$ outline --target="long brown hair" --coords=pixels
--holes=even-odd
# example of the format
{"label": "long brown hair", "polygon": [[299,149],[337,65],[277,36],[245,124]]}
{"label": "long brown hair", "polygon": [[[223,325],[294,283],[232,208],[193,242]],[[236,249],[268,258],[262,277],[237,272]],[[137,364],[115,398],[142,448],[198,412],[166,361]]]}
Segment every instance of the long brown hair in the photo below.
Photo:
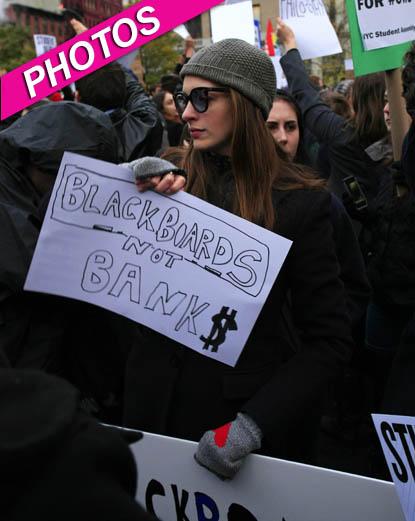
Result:
{"label": "long brown hair", "polygon": [[356,136],[363,146],[367,146],[381,139],[387,135],[387,129],[384,121],[383,108],[385,104],[384,98],[386,87],[384,73],[377,73],[363,76],[356,78],[353,85],[352,94],[352,103],[354,112],[354,116],[351,122],[355,130]]}
{"label": "long brown hair", "polygon": [[[272,198],[272,189],[288,190],[301,189],[321,189],[325,183],[318,179],[308,170],[298,165],[289,164],[277,151],[272,135],[266,125],[260,110],[249,100],[231,88],[231,97],[233,120],[233,132],[231,144],[231,158],[232,172],[235,184],[235,192],[232,211],[237,215],[271,230],[275,228],[276,216]],[[186,149],[168,151],[163,156],[181,166],[187,173],[188,177],[187,192],[203,199],[207,199],[207,189],[211,174],[208,169],[206,153],[196,150],[192,144]]]}

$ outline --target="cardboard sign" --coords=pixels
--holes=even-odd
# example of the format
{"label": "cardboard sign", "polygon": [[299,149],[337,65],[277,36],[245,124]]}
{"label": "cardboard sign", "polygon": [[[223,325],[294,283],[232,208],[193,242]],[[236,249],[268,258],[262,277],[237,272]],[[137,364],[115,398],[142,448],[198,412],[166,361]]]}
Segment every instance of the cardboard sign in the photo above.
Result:
{"label": "cardboard sign", "polygon": [[65,152],[60,168],[24,289],[65,296],[94,304],[116,312],[151,328],[206,356],[229,365],[235,365],[289,250],[291,241],[183,192],[168,196],[149,191],[141,194],[137,191],[130,169]]}
{"label": "cardboard sign", "polygon": [[230,481],[223,481],[196,463],[193,457],[197,443],[145,433],[143,439],[131,446],[138,468],[138,481],[137,500],[160,519],[164,521],[332,521],[405,521],[393,484],[373,479],[256,455],[250,455],[235,478]]}
{"label": "cardboard sign", "polygon": [[237,38],[246,41],[252,45],[255,45],[255,30],[253,10],[251,0],[246,0],[217,6],[210,10],[211,20],[212,41],[215,43],[227,38]]}
{"label": "cardboard sign", "polygon": [[407,0],[355,0],[357,9],[357,15],[364,48],[366,50],[373,50],[408,42],[415,39],[415,8],[411,1]]}
{"label": "cardboard sign", "polygon": [[356,5],[355,0],[345,0],[349,23],[354,70],[355,76],[359,76],[377,72],[389,70],[401,67],[403,61],[403,57],[410,45],[407,43],[370,51],[364,50],[363,42],[359,27],[356,9]]}
{"label": "cardboard sign", "polygon": [[415,417],[373,414],[372,416],[392,478],[393,478],[398,496],[407,521],[415,521]]}
{"label": "cardboard sign", "polygon": [[280,0],[280,17],[291,27],[295,34],[298,47],[303,59],[308,59],[326,56],[334,54],[341,53],[342,49],[338,38],[327,14],[323,0],[315,0],[311,1],[301,0]]}
{"label": "cardboard sign", "polygon": [[35,47],[36,55],[39,56],[53,49],[57,46],[57,41],[55,36],[42,34],[33,35]]}

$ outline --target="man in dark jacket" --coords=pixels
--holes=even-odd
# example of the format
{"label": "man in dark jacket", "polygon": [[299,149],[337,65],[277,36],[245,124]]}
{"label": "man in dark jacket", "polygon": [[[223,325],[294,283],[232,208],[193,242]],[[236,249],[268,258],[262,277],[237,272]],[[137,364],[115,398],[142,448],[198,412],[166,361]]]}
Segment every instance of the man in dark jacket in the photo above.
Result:
{"label": "man in dark jacket", "polygon": [[[110,116],[120,141],[120,157],[125,163],[142,157],[155,155],[160,149],[162,144],[163,130],[161,119],[155,105],[145,92],[137,77],[128,69],[115,62],[99,69],[83,78],[76,83],[78,101],[91,105],[105,112]],[[71,19],[70,23],[77,36],[89,29],[77,19]]]}
{"label": "man in dark jacket", "polygon": [[[62,102],[47,105],[34,110],[0,134],[0,239],[2,246],[2,254],[0,260],[0,351],[12,367],[32,368],[65,375],[82,390],[85,396],[94,396],[107,403],[115,401],[108,389],[116,388],[119,376],[123,374],[124,360],[116,345],[126,348],[129,344],[126,336],[129,329],[118,316],[111,320],[104,320],[98,309],[52,296],[23,292],[23,287],[37,240],[41,224],[39,209],[47,203],[64,151],[68,151],[116,163],[118,159],[118,139],[109,116],[91,106],[70,102]],[[81,329],[86,330],[87,334],[80,336]]]}
{"label": "man in dark jacket", "polygon": [[126,162],[146,156],[156,155],[161,146],[163,129],[160,116],[155,105],[145,92],[142,86],[133,73],[115,62],[103,67],[81,79],[76,83],[77,89],[78,101],[95,107],[107,113],[111,119],[120,141],[120,157]]}

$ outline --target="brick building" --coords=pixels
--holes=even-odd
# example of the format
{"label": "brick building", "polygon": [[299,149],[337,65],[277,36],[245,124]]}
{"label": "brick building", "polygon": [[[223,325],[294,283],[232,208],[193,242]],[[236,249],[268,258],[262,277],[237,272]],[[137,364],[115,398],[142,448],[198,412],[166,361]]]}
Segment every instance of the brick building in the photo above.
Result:
{"label": "brick building", "polygon": [[6,17],[10,22],[26,28],[32,34],[46,34],[56,36],[58,43],[60,43],[75,35],[63,15],[64,9],[70,9],[79,13],[88,27],[92,27],[118,13],[122,10],[122,0],[3,0]]}

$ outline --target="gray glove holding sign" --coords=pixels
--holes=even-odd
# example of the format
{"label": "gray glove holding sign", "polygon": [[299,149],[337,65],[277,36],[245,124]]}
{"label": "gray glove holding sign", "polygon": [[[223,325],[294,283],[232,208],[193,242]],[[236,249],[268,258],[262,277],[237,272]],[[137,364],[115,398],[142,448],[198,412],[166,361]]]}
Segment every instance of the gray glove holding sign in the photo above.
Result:
{"label": "gray glove holding sign", "polygon": [[151,189],[159,193],[172,194],[183,189],[187,180],[187,176],[184,170],[178,167],[166,160],[155,157],[145,157],[133,161],[129,163],[122,163],[120,166],[128,168],[133,172],[138,190],[141,192]]}

